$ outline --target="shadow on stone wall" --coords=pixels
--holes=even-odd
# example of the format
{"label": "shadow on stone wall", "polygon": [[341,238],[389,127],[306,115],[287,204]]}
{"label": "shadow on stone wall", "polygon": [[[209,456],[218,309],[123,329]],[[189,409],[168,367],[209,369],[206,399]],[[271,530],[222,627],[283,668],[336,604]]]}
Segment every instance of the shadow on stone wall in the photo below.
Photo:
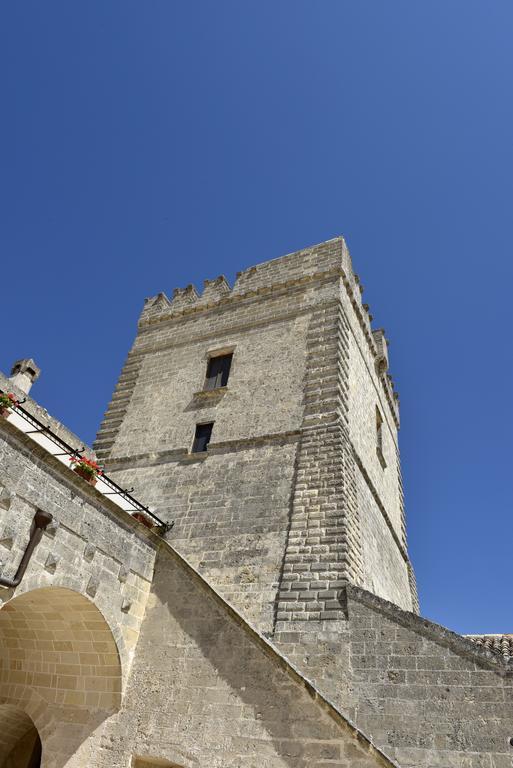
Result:
{"label": "shadow on stone wall", "polygon": [[[199,584],[175,559],[172,553],[162,550],[158,558],[153,587],[154,598],[148,607],[127,696],[127,709],[137,710],[137,718],[144,726],[146,739],[151,732],[153,746],[163,758],[177,745],[197,758],[200,765],[208,758],[209,764],[226,766],[253,765],[247,758],[255,758],[254,765],[304,767],[312,768],[329,759],[338,767],[367,757],[368,765],[377,765],[376,754],[370,754],[363,739],[359,744],[351,728],[335,721],[314,702],[308,692],[285,671],[277,658],[258,645],[258,641]],[[215,762],[214,755],[224,762]]]}

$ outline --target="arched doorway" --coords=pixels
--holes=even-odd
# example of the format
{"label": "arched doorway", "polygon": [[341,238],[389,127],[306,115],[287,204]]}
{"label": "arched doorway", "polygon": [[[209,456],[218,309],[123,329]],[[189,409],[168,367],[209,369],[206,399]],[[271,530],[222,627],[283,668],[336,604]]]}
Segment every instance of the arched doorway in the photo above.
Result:
{"label": "arched doorway", "polygon": [[[28,751],[33,738],[32,764],[20,762],[11,766],[5,753],[3,766],[0,752],[0,768],[50,768],[60,768],[77,763],[82,750],[89,749],[97,727],[119,709],[121,700],[121,667],[117,646],[109,626],[96,606],[85,596],[67,588],[49,587],[34,590],[15,597],[0,609],[0,733],[7,732],[7,726],[19,734],[18,743],[19,761],[25,759],[23,750]],[[38,762],[38,737],[42,743],[42,752]]]}
{"label": "arched doorway", "polygon": [[38,731],[30,717],[23,711],[8,705],[1,705],[0,710],[0,768],[40,768],[42,747]]}

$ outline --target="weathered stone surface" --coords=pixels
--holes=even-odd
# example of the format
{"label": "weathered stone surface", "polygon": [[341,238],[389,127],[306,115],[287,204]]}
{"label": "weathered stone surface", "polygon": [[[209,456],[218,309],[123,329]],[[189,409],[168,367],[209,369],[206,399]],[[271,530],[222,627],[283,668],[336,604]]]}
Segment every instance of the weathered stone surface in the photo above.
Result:
{"label": "weathered stone surface", "polygon": [[[373,336],[343,238],[258,265],[240,273],[231,292],[223,277],[206,284],[203,298],[191,287],[176,291],[172,303],[161,297],[147,302],[134,343],[95,444],[108,469],[121,485],[134,485],[139,496],[156,508],[160,517],[176,521],[169,540],[262,631],[272,632],[276,621],[339,619],[341,610],[336,600],[337,583],[359,584],[407,608],[416,607],[416,595],[409,576],[397,442],[398,409],[385,371],[376,362],[386,342]],[[226,350],[234,354],[227,387],[201,398],[209,356]],[[196,423],[215,422],[207,453],[200,456],[190,454]],[[385,470],[376,455],[376,408],[383,418],[382,450],[387,462]]]}
{"label": "weathered stone surface", "polygon": [[12,499],[12,495],[6,487],[0,484],[0,508],[7,510],[10,508],[11,503]]}
{"label": "weathered stone surface", "polygon": [[53,552],[49,552],[46,558],[44,568],[51,573],[55,573],[60,559],[60,557]]}
{"label": "weathered stone surface", "polygon": [[139,755],[145,768],[155,758],[180,766],[211,766],[217,768],[315,768],[386,765],[388,761],[298,675],[276,651],[238,616],[172,552],[163,547],[159,554],[138,650],[121,712],[106,728],[102,737],[98,768],[120,768],[126,765],[126,754]]}
{"label": "weathered stone surface", "polygon": [[295,631],[277,632],[273,639],[281,651],[339,708],[346,713],[389,755],[403,765],[430,766],[467,766],[470,760],[477,765],[504,765],[511,760],[510,737],[513,733],[513,712],[509,703],[513,689],[513,664],[499,652],[493,653],[471,641],[354,587],[346,587],[346,621],[331,633],[329,624],[319,624],[316,631],[306,623]]}
{"label": "weathered stone surface", "polygon": [[89,542],[85,545],[83,555],[86,560],[90,562],[92,561],[95,555],[96,551],[96,546]]}
{"label": "weathered stone surface", "polygon": [[[0,481],[12,494],[13,501],[8,511],[0,509],[0,533],[6,530],[11,541],[11,549],[2,549],[5,561],[2,575],[13,577],[24,552],[35,511],[39,507],[54,516],[54,530],[45,533],[34,553],[23,581],[16,591],[16,595],[32,589],[55,586],[66,587],[93,598],[99,609],[110,621],[123,650],[124,662],[128,668],[135,647],[153,572],[155,545],[129,517],[92,487],[87,485],[71,470],[6,421],[0,422]],[[133,619],[119,612],[120,586],[118,574],[123,562],[130,573],[130,585],[134,594],[131,600],[139,605],[138,617]],[[95,553],[92,559],[83,556],[91,548],[91,537],[95,542]],[[0,605],[11,596],[8,591],[0,589]]]}

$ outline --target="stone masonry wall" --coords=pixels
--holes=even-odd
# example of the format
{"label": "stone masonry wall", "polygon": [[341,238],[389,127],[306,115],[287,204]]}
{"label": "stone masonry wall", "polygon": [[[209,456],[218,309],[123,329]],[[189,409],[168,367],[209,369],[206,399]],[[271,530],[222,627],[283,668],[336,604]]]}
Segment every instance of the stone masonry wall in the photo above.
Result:
{"label": "stone masonry wall", "polygon": [[[349,436],[356,461],[357,504],[360,511],[364,573],[361,585],[378,595],[391,600],[407,610],[416,607],[416,593],[411,591],[408,574],[409,562],[406,547],[406,538],[398,443],[399,416],[396,397],[388,376],[388,353],[376,356],[369,342],[366,322],[362,322],[358,309],[359,285],[346,279],[341,294],[341,301],[350,329],[348,344],[348,400]],[[377,409],[383,421],[381,432],[382,462],[378,455],[376,416]],[[385,348],[387,344],[382,331],[379,339]]]}
{"label": "stone masonry wall", "polygon": [[[398,459],[396,451],[398,443],[398,428],[385,395],[385,391],[375,371],[375,361],[364,338],[360,326],[356,328],[354,313],[347,313],[350,330],[348,345],[348,372],[349,376],[348,397],[349,431],[351,442],[373,485],[376,489],[383,505],[387,510],[395,532],[404,544],[401,508],[399,501],[398,474]],[[386,462],[386,467],[382,466],[377,456],[376,421],[376,408],[378,408],[383,420],[382,436],[383,456]]]}
{"label": "stone masonry wall", "polygon": [[[396,450],[398,409],[389,379],[374,370],[380,354],[343,239],[338,239],[250,268],[239,274],[232,291],[222,276],[207,282],[201,297],[193,286],[176,290],[171,301],[163,293],[147,301],[140,320],[139,331],[94,446],[119,484],[130,486],[165,519],[176,520],[171,539],[176,547],[261,629],[270,633],[277,618],[299,618],[304,611],[313,621],[329,611],[337,619],[336,589],[345,581],[369,586],[406,607],[412,606]],[[209,355],[222,350],[234,352],[228,386],[211,394],[202,392]],[[208,451],[201,455],[190,454],[196,423],[215,422]],[[378,402],[385,421],[385,444],[388,466],[383,470],[376,455],[375,409]],[[375,541],[381,539],[389,580],[380,577],[383,567]],[[360,492],[362,476],[373,493]]]}
{"label": "stone masonry wall", "polygon": [[470,641],[358,588],[350,586],[345,591],[346,622],[338,622],[335,633],[326,621],[314,637],[309,627],[298,625],[291,630],[277,633],[273,639],[277,646],[327,698],[345,713],[389,755],[402,766],[429,766],[435,768],[483,768],[487,766],[506,768],[511,765],[511,747],[508,741],[513,734],[513,667],[499,655],[483,650]]}
{"label": "stone masonry wall", "polygon": [[349,581],[360,583],[363,576],[362,565],[360,520],[354,485],[354,459],[349,448],[347,432],[347,361],[348,328],[337,301],[324,305],[312,317],[308,340],[307,374],[305,378],[305,411],[299,452],[290,523],[278,601],[277,622],[335,620],[344,614],[337,598],[339,589]]}
{"label": "stone masonry wall", "polygon": [[157,562],[154,581],[135,662],[122,711],[102,729],[101,745],[91,764],[95,768],[125,768],[131,755],[150,765],[170,764],[185,768],[341,768],[357,765],[366,768],[387,764],[387,760],[338,713],[331,708],[303,679],[209,589],[170,550],[162,549]]}
{"label": "stone masonry wall", "polygon": [[38,508],[53,514],[53,520],[34,552],[21,584],[16,588],[0,588],[0,732],[7,749],[17,734],[11,730],[10,742],[5,744],[6,722],[18,728],[33,721],[43,744],[42,768],[83,768],[90,766],[98,729],[118,711],[133,661],[149,593],[158,538],[7,420],[0,418],[0,556],[2,577],[13,578],[25,550],[34,514]]}
{"label": "stone masonry wall", "polygon": [[136,757],[150,765],[170,764],[186,768],[208,765],[217,768],[345,768],[357,764],[367,768],[393,765],[372,743],[313,689],[282,657],[213,591],[181,557],[5,419],[0,420],[0,546],[4,552],[2,575],[13,575],[26,544],[31,521],[37,507],[53,514],[54,521],[35,551],[23,581],[17,589],[0,589],[0,747],[8,753],[34,722],[43,744],[42,768],[128,768]]}
{"label": "stone masonry wall", "polygon": [[[134,486],[137,494],[158,511],[162,519],[174,519],[175,525],[170,538],[174,545],[253,620],[269,632],[272,628],[274,605],[284,551],[302,411],[306,326],[317,292],[311,288],[305,296],[305,291],[194,316],[140,335],[130,357],[140,356],[139,373],[127,412],[106,461],[110,473],[124,486]],[[198,396],[203,387],[209,351],[234,347],[233,361],[227,388],[218,395]],[[208,454],[189,454],[196,423],[215,421]]]}
{"label": "stone masonry wall", "polygon": [[[212,443],[247,439],[290,431],[298,428],[301,422],[306,330],[308,314],[286,316],[296,309],[298,296],[268,302],[267,311],[274,314],[268,325],[238,329],[237,325],[248,322],[249,315],[260,321],[260,306],[239,308],[210,316],[188,319],[166,329],[167,333],[141,335],[133,351],[141,356],[140,370],[127,413],[120,427],[111,451],[111,456],[124,457],[170,450],[186,452],[190,450],[194,434],[194,425],[200,421],[215,420]],[[224,348],[233,349],[233,359],[227,389],[217,395],[200,396],[203,389],[209,353]],[[315,293],[308,298],[315,301]]]}
{"label": "stone masonry wall", "polygon": [[177,520],[169,538],[173,545],[222,592],[223,596],[241,610],[247,618],[264,631],[271,631],[274,617],[274,607],[285,543],[298,437],[286,436],[258,444],[243,443],[212,445],[207,459],[194,462],[187,460],[145,465],[142,459],[134,468],[114,473],[117,481],[128,487],[136,486],[164,517]]}
{"label": "stone masonry wall", "polygon": [[0,604],[28,591],[45,587],[57,586],[76,591],[94,602],[110,626],[118,647],[124,670],[128,670],[136,644],[150,586],[155,555],[155,546],[144,529],[69,469],[4,419],[0,419],[0,566],[2,575],[13,577],[26,546],[33,517],[38,507],[52,514],[54,520],[35,551],[22,583],[15,591],[0,588]]}
{"label": "stone masonry wall", "polygon": [[360,583],[364,588],[381,597],[386,597],[398,605],[410,610],[413,606],[411,595],[407,563],[398,553],[399,548],[397,542],[392,533],[360,468],[357,473],[357,496],[361,519],[362,541],[362,560],[364,564],[364,576]]}

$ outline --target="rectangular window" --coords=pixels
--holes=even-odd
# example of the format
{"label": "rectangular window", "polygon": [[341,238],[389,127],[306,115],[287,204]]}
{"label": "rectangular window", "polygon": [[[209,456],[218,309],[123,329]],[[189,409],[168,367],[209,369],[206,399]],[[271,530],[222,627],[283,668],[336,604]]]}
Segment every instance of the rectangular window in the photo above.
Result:
{"label": "rectangular window", "polygon": [[214,356],[209,359],[207,369],[206,379],[204,389],[207,390],[212,390],[221,387],[225,387],[228,381],[233,354],[231,352],[230,354]]}
{"label": "rectangular window", "polygon": [[376,452],[381,465],[383,469],[386,467],[386,463],[383,452],[383,419],[379,410],[376,405]]}
{"label": "rectangular window", "polygon": [[383,425],[383,421],[379,410],[376,406],[376,430],[377,446],[381,451],[383,446],[383,437],[382,433]]}
{"label": "rectangular window", "polygon": [[196,427],[195,436],[192,451],[193,453],[206,451],[211,438],[212,431],[214,423],[197,424]]}

